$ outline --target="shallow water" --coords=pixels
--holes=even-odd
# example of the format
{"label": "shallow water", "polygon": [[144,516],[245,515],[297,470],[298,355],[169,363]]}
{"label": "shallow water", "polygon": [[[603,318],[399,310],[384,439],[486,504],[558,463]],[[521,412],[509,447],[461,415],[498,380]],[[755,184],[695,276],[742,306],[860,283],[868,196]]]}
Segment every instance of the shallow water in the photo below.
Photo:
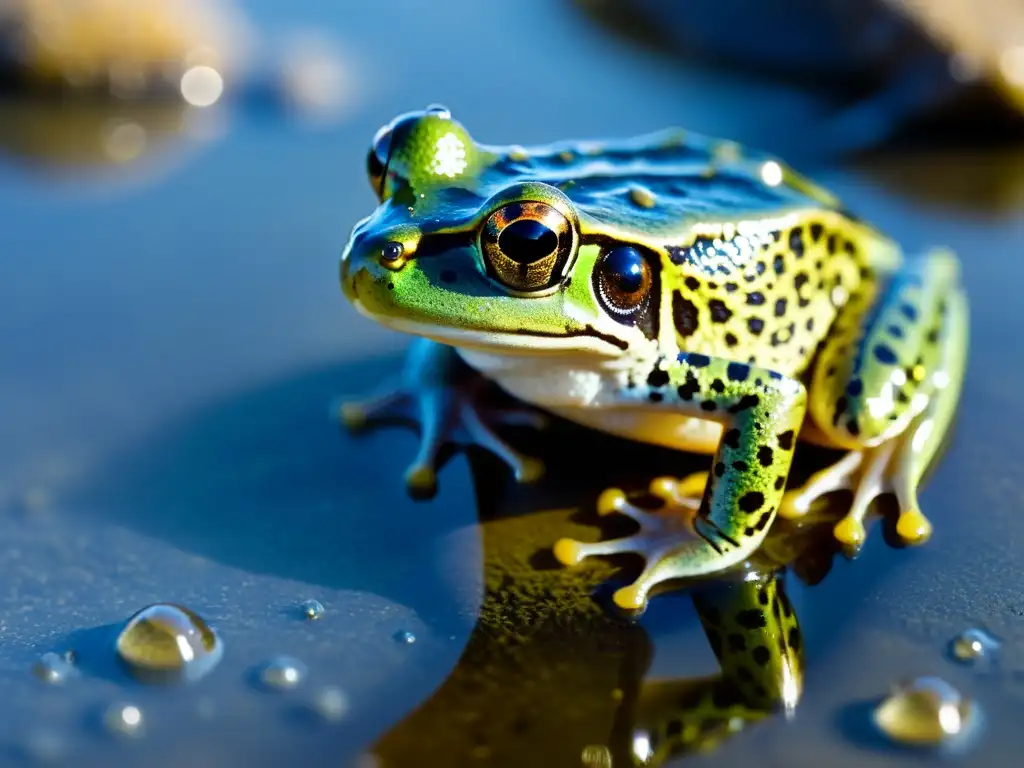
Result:
{"label": "shallow water", "polygon": [[[674,458],[565,427],[533,449],[554,458],[585,445],[602,485],[566,473],[534,489],[518,489],[487,460],[453,459],[432,503],[408,501],[399,478],[416,444],[411,433],[393,429],[356,439],[341,433],[327,413],[334,396],[359,393],[397,369],[407,340],[358,317],[339,294],[336,263],[349,228],[374,205],[363,171],[365,148],[377,127],[398,112],[440,100],[483,142],[529,144],[573,136],[629,135],[674,124],[755,144],[788,124],[813,133],[816,102],[798,90],[682,67],[607,36],[567,4],[525,0],[500,18],[494,5],[458,0],[441,5],[394,0],[342,10],[325,0],[290,9],[273,0],[245,3],[261,30],[314,23],[338,38],[358,85],[341,122],[316,129],[241,105],[219,117],[217,132],[179,135],[175,117],[159,117],[168,135],[154,151],[126,169],[39,164],[39,156],[5,154],[0,170],[0,232],[4,268],[0,288],[0,424],[0,540],[0,676],[2,761],[32,761],[53,753],[76,765],[277,764],[339,765],[370,748],[391,764],[575,765],[587,744],[618,744],[630,708],[611,696],[615,687],[640,701],[642,675],[677,679],[715,674],[716,663],[687,592],[660,596],[636,626],[603,612],[589,594],[618,570],[610,563],[566,573],[546,559],[545,547],[562,535],[598,536],[592,500],[607,482],[641,481],[651,470],[679,472]],[[1023,358],[1013,351],[1022,278],[1024,151],[1001,150],[998,155],[881,157],[856,168],[812,169],[853,208],[915,249],[945,243],[961,253],[972,315],[970,362],[957,433],[921,498],[937,532],[924,549],[892,550],[876,528],[858,560],[839,560],[816,587],[786,578],[804,637],[805,689],[793,720],[777,717],[749,726],[695,764],[900,765],[910,758],[872,735],[869,709],[900,679],[936,673],[982,703],[987,719],[969,764],[1004,765],[1024,744],[1017,725],[1024,710],[1024,581],[1020,576]],[[155,601],[184,604],[213,626],[226,645],[222,662],[194,686],[142,687],[118,666],[111,648],[124,620]],[[1003,641],[996,671],[966,668],[947,657],[949,639],[978,625]],[[71,649],[82,674],[60,686],[44,686],[30,671],[40,655]],[[259,670],[282,654],[306,667],[305,681],[288,692],[265,691]],[[144,734],[117,740],[102,727],[107,707],[127,701],[144,712]],[[341,687],[351,708],[337,724],[311,718],[309,704],[324,685]],[[8,103],[0,141],[11,150],[18,124],[38,115]],[[504,639],[530,630],[535,640],[513,654]],[[301,605],[310,598],[324,604],[322,619],[307,621]]]}

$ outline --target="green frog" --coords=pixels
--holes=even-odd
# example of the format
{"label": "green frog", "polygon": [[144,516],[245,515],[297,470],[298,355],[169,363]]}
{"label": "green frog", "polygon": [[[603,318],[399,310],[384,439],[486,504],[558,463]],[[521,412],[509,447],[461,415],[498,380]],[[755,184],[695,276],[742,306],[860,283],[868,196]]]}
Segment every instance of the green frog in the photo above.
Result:
{"label": "green frog", "polygon": [[[482,445],[508,463],[520,481],[534,481],[543,469],[538,461],[517,452],[494,431],[499,424],[540,422],[533,409],[494,409],[482,395],[481,381],[491,381],[526,405],[625,438],[713,456],[709,471],[681,478],[654,478],[649,489],[666,503],[655,513],[638,508],[617,488],[603,492],[597,512],[629,515],[640,525],[634,536],[595,543],[559,540],[553,552],[567,566],[594,555],[633,552],[646,558],[643,573],[614,596],[621,608],[642,609],[652,587],[667,580],[705,577],[741,565],[759,548],[776,517],[800,518],[820,496],[839,490],[853,491],[853,503],[833,533],[846,547],[858,548],[865,539],[864,516],[875,497],[893,493],[900,508],[896,532],[909,545],[926,541],[933,528],[918,506],[917,485],[954,419],[966,362],[968,311],[956,255],[942,248],[909,255],[881,231],[852,214],[830,193],[766,153],[679,129],[608,141],[565,141],[533,148],[479,144],[442,105],[398,116],[377,132],[368,155],[368,175],[380,205],[354,227],[341,259],[341,290],[360,312],[387,327],[417,336],[400,381],[364,402],[342,405],[341,418],[352,428],[389,415],[413,416],[421,426],[421,447],[405,476],[412,492],[432,494],[440,448],[451,442]],[[798,441],[842,450],[842,458],[798,488],[786,489]]]}

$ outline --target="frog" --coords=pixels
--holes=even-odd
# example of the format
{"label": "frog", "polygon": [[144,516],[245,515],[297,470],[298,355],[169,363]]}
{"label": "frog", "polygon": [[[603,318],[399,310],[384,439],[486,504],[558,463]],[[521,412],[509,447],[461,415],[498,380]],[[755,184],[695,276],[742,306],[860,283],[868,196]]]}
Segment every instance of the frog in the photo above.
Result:
{"label": "frog", "polygon": [[[710,457],[709,469],[682,477],[653,477],[648,490],[663,503],[656,511],[642,508],[621,488],[605,488],[596,501],[598,515],[628,515],[638,527],[631,535],[594,542],[564,539],[553,542],[553,554],[567,568],[592,557],[629,553],[643,557],[643,571],[612,595],[620,609],[642,610],[652,589],[667,582],[705,579],[739,568],[758,550],[776,519],[803,520],[826,494],[852,492],[852,502],[831,533],[854,554],[865,542],[867,513],[879,496],[896,497],[896,536],[906,545],[923,544],[934,530],[917,500],[922,477],[953,428],[967,361],[969,309],[958,256],[946,247],[910,250],[847,208],[836,195],[767,152],[679,127],[624,138],[560,140],[532,147],[481,143],[441,104],[400,114],[377,130],[367,154],[366,171],[378,205],[356,223],[341,254],[339,274],[342,293],[362,316],[414,338],[401,376],[362,401],[347,401],[338,408],[342,422],[353,430],[396,415],[411,418],[420,426],[420,447],[406,474],[407,486],[430,498],[444,446],[480,446],[506,462],[520,482],[535,482],[544,472],[540,460],[520,454],[498,432],[503,425],[559,418],[627,440]],[[797,444],[835,450],[839,458],[794,489],[787,486]],[[480,383],[494,384],[519,405],[495,407]],[[586,462],[586,439],[571,447]]]}

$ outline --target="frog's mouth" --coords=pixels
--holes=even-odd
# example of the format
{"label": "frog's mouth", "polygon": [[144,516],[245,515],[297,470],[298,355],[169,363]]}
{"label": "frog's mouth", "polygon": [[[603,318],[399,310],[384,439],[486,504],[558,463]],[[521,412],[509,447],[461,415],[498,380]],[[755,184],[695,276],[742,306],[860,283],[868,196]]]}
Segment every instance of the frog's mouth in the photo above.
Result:
{"label": "frog's mouth", "polygon": [[438,326],[397,317],[384,317],[363,312],[383,325],[397,331],[422,337],[457,348],[509,355],[569,355],[582,353],[607,357],[619,357],[629,346],[626,341],[602,332],[591,326],[559,332],[546,332],[529,329],[505,330],[479,330]]}

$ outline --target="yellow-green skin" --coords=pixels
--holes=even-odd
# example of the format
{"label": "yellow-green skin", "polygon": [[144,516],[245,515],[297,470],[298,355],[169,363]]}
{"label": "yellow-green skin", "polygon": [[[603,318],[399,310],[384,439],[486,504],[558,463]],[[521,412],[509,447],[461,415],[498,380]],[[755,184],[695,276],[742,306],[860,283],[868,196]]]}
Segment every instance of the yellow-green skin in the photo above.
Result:
{"label": "yellow-green skin", "polygon": [[[404,388],[344,415],[353,424],[412,398],[424,423],[423,449],[409,480],[431,482],[436,443],[445,438],[446,426],[427,414],[443,407],[476,439],[508,460],[524,480],[537,473],[489,431],[486,415],[445,383],[452,347],[464,361],[520,400],[596,429],[673,449],[714,454],[711,473],[678,485],[660,479],[651,490],[695,513],[691,533],[667,545],[663,536],[644,535],[598,547],[559,541],[555,555],[568,564],[592,554],[638,550],[649,566],[635,584],[616,595],[622,606],[641,607],[652,584],[671,578],[705,576],[739,564],[760,546],[778,510],[793,517],[805,513],[807,497],[784,497],[793,450],[799,439],[851,451],[851,459],[804,490],[856,489],[861,500],[892,491],[900,502],[899,534],[912,543],[926,539],[932,529],[917,507],[916,485],[950,423],[960,389],[967,341],[967,312],[956,258],[943,250],[909,258],[884,234],[848,214],[833,197],[770,157],[727,142],[675,130],[619,141],[561,143],[533,149],[479,145],[442,107],[400,116],[376,136],[369,173],[381,205],[354,228],[341,260],[341,286],[357,309],[381,323],[435,342],[414,349]],[[487,234],[494,212],[511,203],[548,205],[565,263],[525,287],[496,268],[503,246]],[[625,246],[643,254],[651,278],[642,309],[624,318],[609,309],[606,255]],[[862,542],[864,502],[855,501],[855,511],[835,528],[837,537],[854,547]],[[651,524],[615,490],[600,501],[601,512],[619,511]]]}

